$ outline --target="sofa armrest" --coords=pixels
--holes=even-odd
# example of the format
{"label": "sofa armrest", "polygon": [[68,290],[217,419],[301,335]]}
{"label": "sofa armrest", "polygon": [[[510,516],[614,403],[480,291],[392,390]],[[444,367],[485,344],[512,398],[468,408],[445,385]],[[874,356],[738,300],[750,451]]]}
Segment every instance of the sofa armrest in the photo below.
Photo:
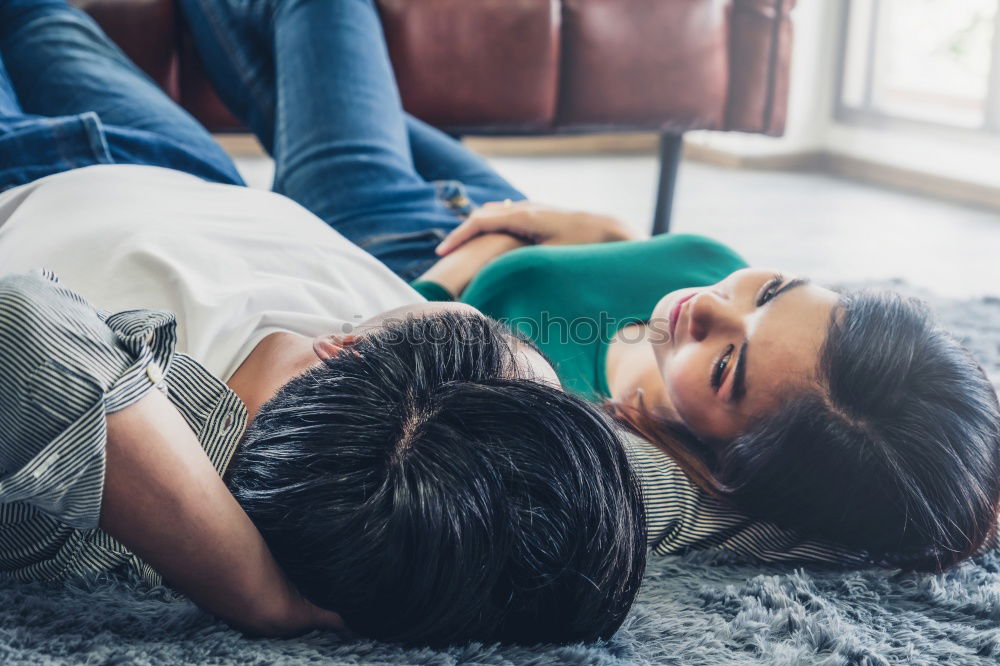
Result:
{"label": "sofa armrest", "polygon": [[796,0],[735,0],[730,15],[730,70],[725,129],[780,135],[784,132],[789,92],[789,72],[793,33],[790,15]]}
{"label": "sofa armrest", "polygon": [[795,0],[564,0],[563,55],[559,118],[559,126],[586,128],[615,127],[659,128],[676,134],[691,129],[737,130],[778,134],[783,131],[787,99],[791,41],[790,13]]}

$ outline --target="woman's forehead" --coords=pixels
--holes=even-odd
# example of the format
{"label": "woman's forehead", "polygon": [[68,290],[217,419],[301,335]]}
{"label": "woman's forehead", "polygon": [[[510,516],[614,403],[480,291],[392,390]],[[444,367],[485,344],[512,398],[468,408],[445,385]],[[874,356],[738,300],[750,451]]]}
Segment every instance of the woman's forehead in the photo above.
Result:
{"label": "woman's forehead", "polygon": [[772,407],[775,400],[779,400],[790,391],[812,384],[816,381],[820,354],[829,331],[831,319],[839,303],[839,296],[833,291],[811,283],[806,283],[784,295],[756,316],[747,331],[746,384],[747,407],[753,414]]}

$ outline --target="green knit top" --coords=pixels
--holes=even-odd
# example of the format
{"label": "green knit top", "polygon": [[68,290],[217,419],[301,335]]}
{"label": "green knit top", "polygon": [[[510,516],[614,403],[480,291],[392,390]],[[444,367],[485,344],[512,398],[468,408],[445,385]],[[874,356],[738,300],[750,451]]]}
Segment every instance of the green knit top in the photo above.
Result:
{"label": "green knit top", "polygon": [[[552,363],[565,389],[596,402],[608,396],[605,363],[608,345],[617,331],[624,326],[647,321],[660,298],[677,289],[713,284],[748,264],[731,249],[711,239],[694,235],[669,234],[646,240],[572,246],[531,246],[509,252],[487,265],[468,286],[460,300],[522,332],[540,348]],[[451,300],[449,293],[435,282],[417,281],[411,285],[429,300]]]}

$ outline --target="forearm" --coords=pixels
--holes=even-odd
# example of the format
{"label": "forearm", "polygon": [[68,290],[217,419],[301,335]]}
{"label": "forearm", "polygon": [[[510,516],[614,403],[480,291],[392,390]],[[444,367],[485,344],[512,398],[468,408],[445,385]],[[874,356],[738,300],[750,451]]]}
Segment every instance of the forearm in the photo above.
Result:
{"label": "forearm", "polygon": [[486,234],[505,233],[531,244],[581,245],[638,239],[637,234],[620,220],[610,216],[555,208],[527,201],[515,203],[490,202],[476,210],[444,239],[437,249],[438,254],[447,256],[479,236]]}
{"label": "forearm", "polygon": [[205,609],[248,632],[271,635],[291,634],[309,629],[308,608],[282,574],[258,531],[230,494],[182,418],[159,391],[153,391],[136,404],[108,416],[108,445],[101,527],[154,567],[177,589]]}
{"label": "forearm", "polygon": [[636,240],[639,236],[628,224],[613,216],[601,214],[584,212],[577,212],[574,218],[570,224],[585,229],[589,229],[593,235],[589,238],[583,235],[579,238],[569,239],[555,244],[586,244]]}
{"label": "forearm", "polygon": [[460,247],[443,257],[418,279],[433,282],[442,286],[454,297],[458,298],[478,272],[490,262],[509,251],[528,245],[525,241],[503,233],[491,233],[478,236],[466,242]]}

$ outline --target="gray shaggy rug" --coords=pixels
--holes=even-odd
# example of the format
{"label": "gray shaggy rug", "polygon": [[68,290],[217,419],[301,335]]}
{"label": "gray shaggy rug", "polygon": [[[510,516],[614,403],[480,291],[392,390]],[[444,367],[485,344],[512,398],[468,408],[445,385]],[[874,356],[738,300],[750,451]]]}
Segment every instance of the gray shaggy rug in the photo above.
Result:
{"label": "gray shaggy rug", "polygon": [[[1000,664],[1000,551],[991,552],[939,576],[880,569],[854,571],[753,565],[716,552],[652,559],[638,603],[621,631],[608,643],[559,647],[522,647],[473,644],[441,651],[422,649],[410,650],[370,641],[349,641],[316,633],[294,640],[248,640],[164,588],[146,589],[112,578],[63,584],[18,584],[0,581],[0,664],[495,664],[499,665],[658,664],[720,665],[725,664],[940,664]],[[929,298],[950,329],[962,337],[995,381],[1000,377],[1000,299],[957,301]]]}

